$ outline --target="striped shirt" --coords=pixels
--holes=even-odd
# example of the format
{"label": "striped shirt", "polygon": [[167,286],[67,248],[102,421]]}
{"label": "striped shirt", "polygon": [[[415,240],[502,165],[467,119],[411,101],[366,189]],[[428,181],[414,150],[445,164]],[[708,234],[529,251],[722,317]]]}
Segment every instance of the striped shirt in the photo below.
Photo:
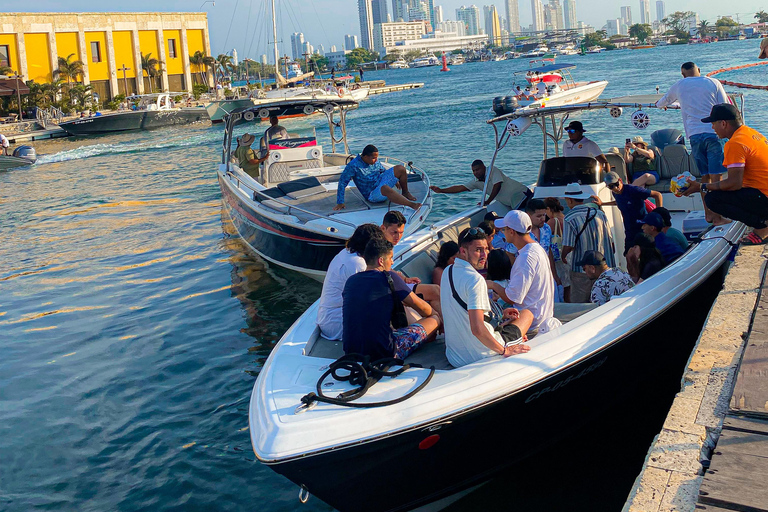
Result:
{"label": "striped shirt", "polygon": [[[596,207],[595,203],[584,203],[576,206],[565,215],[564,222],[564,228],[562,246],[568,246],[574,248],[567,256],[571,270],[575,272],[583,272],[583,268],[576,265],[582,259],[585,252],[589,250],[599,250],[604,256],[608,267],[616,267],[612,238],[607,219],[603,211]],[[577,245],[576,238],[587,218],[588,214],[590,219],[580,237]]]}

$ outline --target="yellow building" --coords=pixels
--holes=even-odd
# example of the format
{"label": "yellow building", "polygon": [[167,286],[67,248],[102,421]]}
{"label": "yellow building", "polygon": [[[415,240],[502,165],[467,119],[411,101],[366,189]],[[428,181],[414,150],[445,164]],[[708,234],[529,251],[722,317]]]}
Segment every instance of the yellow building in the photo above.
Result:
{"label": "yellow building", "polygon": [[[77,81],[91,85],[102,99],[111,98],[118,94],[143,94],[162,90],[174,92],[191,91],[192,85],[200,80],[199,68],[190,64],[190,56],[199,51],[211,56],[207,17],[206,13],[0,13],[0,67],[9,67],[25,79],[41,83],[51,82],[60,58],[83,61],[83,73]],[[151,83],[147,72],[142,70],[142,55],[162,61],[161,71]],[[213,86],[213,77],[208,73],[209,86]]]}

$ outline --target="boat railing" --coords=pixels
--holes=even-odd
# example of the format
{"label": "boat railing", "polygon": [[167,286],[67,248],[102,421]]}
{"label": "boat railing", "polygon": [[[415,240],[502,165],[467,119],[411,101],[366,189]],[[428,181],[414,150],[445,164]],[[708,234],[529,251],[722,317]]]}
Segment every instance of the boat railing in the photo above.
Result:
{"label": "boat railing", "polygon": [[431,196],[430,182],[427,174],[422,170],[412,165],[412,162],[406,162],[392,157],[384,156],[379,159],[384,163],[392,163],[402,165],[407,169],[421,176],[422,180],[425,182],[427,193],[424,202],[422,202],[421,206],[415,210],[408,219],[408,222],[412,221],[426,205],[427,201]]}
{"label": "boat railing", "polygon": [[288,209],[287,213],[290,214],[292,210],[298,211],[314,217],[320,218],[332,222],[345,225],[352,228],[353,230],[357,228],[355,224],[336,218],[315,212],[293,205],[287,203],[277,198],[274,198],[246,183],[238,176],[229,169],[225,172],[229,177],[236,180],[238,188],[250,190],[255,195],[257,195],[265,200],[273,201],[287,208]]}

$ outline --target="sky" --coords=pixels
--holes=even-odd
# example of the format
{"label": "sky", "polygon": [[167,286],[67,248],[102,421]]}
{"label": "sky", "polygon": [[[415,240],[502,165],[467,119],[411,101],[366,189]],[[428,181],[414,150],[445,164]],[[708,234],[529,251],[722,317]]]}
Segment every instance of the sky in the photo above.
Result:
{"label": "sky", "polygon": [[[115,12],[165,12],[204,11],[208,13],[211,45],[214,56],[236,47],[240,59],[248,56],[257,61],[261,54],[272,54],[272,48],[266,42],[271,39],[271,14],[266,10],[270,0],[215,0],[215,4],[201,0],[114,0],[107,4],[101,0],[29,0],[24,12],[62,12],[64,4],[68,12],[102,12],[106,9]],[[290,54],[290,35],[294,32],[302,32],[307,40],[316,47],[321,43],[327,52],[333,44],[340,50],[343,44],[345,34],[359,35],[357,0],[276,0],[278,15],[278,39],[281,54]],[[689,10],[698,12],[701,19],[709,20],[713,24],[719,15],[740,15],[742,22],[751,22],[756,11],[767,8],[761,0],[742,0],[733,6],[718,0],[666,0],[666,13]],[[633,21],[639,22],[639,0],[576,0],[577,18],[599,29],[606,23],[606,19],[620,17],[620,5],[631,5]],[[434,5],[442,5],[445,19],[455,20],[455,9],[463,5],[469,5],[473,0],[434,0]],[[531,0],[519,0],[521,24],[525,27],[531,23]],[[501,16],[505,14],[503,0],[476,0],[478,7],[495,3]],[[651,0],[651,15],[655,20],[655,0]]]}

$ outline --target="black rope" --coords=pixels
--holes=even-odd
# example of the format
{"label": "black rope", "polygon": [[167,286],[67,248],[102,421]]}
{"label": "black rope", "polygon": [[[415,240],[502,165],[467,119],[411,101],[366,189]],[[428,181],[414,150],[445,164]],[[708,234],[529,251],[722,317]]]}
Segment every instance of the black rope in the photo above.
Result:
{"label": "black rope", "polygon": [[[399,403],[413,396],[424,388],[431,380],[435,372],[435,366],[430,366],[430,372],[425,381],[404,396],[391,400],[379,402],[355,403],[354,401],[365,395],[367,391],[383,377],[395,378],[410,368],[423,368],[418,364],[404,364],[402,360],[391,358],[385,358],[370,362],[370,357],[357,354],[347,354],[330,364],[328,368],[319,379],[316,386],[316,393],[312,392],[301,398],[302,405],[308,406],[315,402],[321,402],[348,407],[363,408],[380,407]],[[334,398],[326,396],[322,390],[322,386],[327,376],[332,376],[334,380],[341,382],[349,382],[357,388],[341,393]],[[393,366],[401,366],[395,370],[389,370]]]}

